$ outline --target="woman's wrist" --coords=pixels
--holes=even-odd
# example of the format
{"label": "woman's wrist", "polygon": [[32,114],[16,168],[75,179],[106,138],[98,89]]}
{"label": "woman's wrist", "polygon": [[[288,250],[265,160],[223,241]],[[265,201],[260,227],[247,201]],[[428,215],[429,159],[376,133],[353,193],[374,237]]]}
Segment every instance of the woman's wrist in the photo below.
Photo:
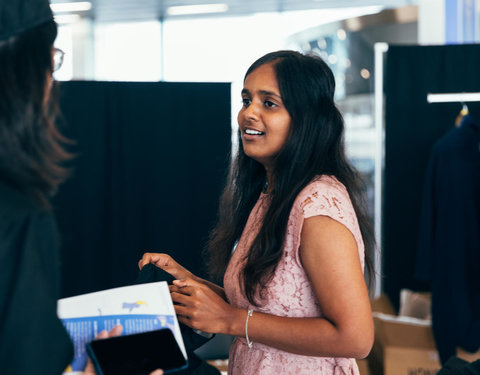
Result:
{"label": "woman's wrist", "polygon": [[248,310],[246,309],[233,308],[233,310],[228,319],[226,319],[227,325],[226,334],[233,336],[245,337],[245,323]]}

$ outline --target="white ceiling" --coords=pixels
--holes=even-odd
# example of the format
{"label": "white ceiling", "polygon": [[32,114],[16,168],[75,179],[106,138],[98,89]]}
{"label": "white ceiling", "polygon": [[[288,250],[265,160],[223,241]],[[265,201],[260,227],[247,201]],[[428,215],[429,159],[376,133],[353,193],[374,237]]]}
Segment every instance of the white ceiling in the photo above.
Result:
{"label": "white ceiling", "polygon": [[[93,4],[90,11],[78,13],[85,17],[89,17],[100,22],[127,21],[135,21],[159,19],[166,19],[191,17],[234,16],[245,15],[264,12],[276,12],[300,10],[354,7],[371,6],[376,6],[380,5],[389,8],[400,7],[410,5],[416,5],[419,0],[77,0],[79,1],[89,1]],[[166,11],[169,7],[176,6],[207,4],[222,3],[229,5],[226,13],[203,15],[177,16],[168,16]],[[52,3],[78,2],[70,0],[51,0]]]}

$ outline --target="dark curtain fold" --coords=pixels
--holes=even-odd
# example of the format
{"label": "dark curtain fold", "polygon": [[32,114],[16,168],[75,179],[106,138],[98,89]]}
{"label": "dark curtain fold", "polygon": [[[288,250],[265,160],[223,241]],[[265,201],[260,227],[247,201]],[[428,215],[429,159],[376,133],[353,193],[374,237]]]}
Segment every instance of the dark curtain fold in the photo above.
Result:
{"label": "dark curtain fold", "polygon": [[61,186],[53,202],[61,235],[63,268],[63,297],[133,283],[138,273],[137,262],[145,251],[167,252],[193,272],[205,277],[201,252],[215,219],[231,146],[230,83],[134,83],[112,82],[65,82],[60,85],[61,121],[62,133],[75,142],[68,148],[76,155],[71,164],[73,176]]}
{"label": "dark curtain fold", "polygon": [[[434,143],[449,130],[454,127],[455,120],[462,106],[461,103],[448,103],[428,104],[426,98],[429,93],[480,92],[480,45],[449,45],[447,46],[390,46],[387,55],[385,85],[386,100],[385,139],[385,171],[383,225],[383,250],[384,290],[398,309],[399,303],[399,291],[403,288],[410,288],[416,290],[429,290],[429,285],[414,278],[419,230],[420,210],[428,160]],[[480,121],[480,103],[468,103],[469,112]]]}

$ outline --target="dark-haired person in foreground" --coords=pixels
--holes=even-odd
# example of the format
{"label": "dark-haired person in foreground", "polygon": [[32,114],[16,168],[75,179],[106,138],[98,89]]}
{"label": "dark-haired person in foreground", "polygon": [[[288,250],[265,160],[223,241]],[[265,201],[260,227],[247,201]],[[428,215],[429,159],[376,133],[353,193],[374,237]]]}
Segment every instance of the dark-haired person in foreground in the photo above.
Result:
{"label": "dark-haired person in foreground", "polygon": [[[57,317],[56,307],[60,289],[59,247],[55,222],[51,212],[49,199],[66,176],[66,171],[60,164],[69,157],[61,146],[62,137],[55,128],[56,103],[51,94],[53,82],[52,73],[60,66],[63,53],[52,46],[58,32],[48,0],[0,0],[0,373],[7,375],[58,375],[64,371],[73,357],[73,347],[65,328]],[[101,332],[97,339],[121,334],[121,326],[116,326],[111,332]],[[90,362],[85,370],[85,375],[96,374]]]}
{"label": "dark-haired person in foreground", "polygon": [[176,277],[171,291],[179,321],[195,329],[212,333],[221,333],[237,336],[230,350],[229,375],[262,375],[359,374],[355,359],[368,355],[373,343],[373,323],[368,291],[364,278],[364,266],[370,277],[374,239],[361,198],[360,182],[356,172],[346,160],[343,141],[344,122],[334,102],[335,84],[333,74],[325,62],[319,58],[290,51],[278,51],[263,56],[248,69],[241,94],[243,106],[238,115],[239,131],[239,150],[230,167],[230,174],[220,202],[219,220],[212,233],[208,246],[212,275],[223,277],[223,288],[195,276],[165,254],[146,253],[139,263],[140,268],[151,262]]}
{"label": "dark-haired person in foreground", "polygon": [[60,275],[59,252],[56,228],[49,202],[50,197],[65,177],[65,170],[60,165],[68,156],[60,145],[61,138],[54,125],[56,107],[51,95],[55,55],[53,44],[57,34],[57,26],[54,21],[47,1],[23,1],[9,0],[0,2],[0,372],[7,374],[59,374],[66,368],[73,356],[73,349],[68,335],[56,314],[56,307],[60,289]]}

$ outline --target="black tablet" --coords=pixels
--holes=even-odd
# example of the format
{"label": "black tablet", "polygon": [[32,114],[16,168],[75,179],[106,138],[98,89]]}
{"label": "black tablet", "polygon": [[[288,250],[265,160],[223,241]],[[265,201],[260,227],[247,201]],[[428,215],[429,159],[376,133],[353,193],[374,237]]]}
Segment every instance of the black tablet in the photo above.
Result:
{"label": "black tablet", "polygon": [[87,345],[87,352],[93,363],[98,375],[148,375],[152,370],[161,369],[166,373],[186,368],[188,363],[177,342],[173,334],[169,328],[142,333],[97,340],[93,341]]}

